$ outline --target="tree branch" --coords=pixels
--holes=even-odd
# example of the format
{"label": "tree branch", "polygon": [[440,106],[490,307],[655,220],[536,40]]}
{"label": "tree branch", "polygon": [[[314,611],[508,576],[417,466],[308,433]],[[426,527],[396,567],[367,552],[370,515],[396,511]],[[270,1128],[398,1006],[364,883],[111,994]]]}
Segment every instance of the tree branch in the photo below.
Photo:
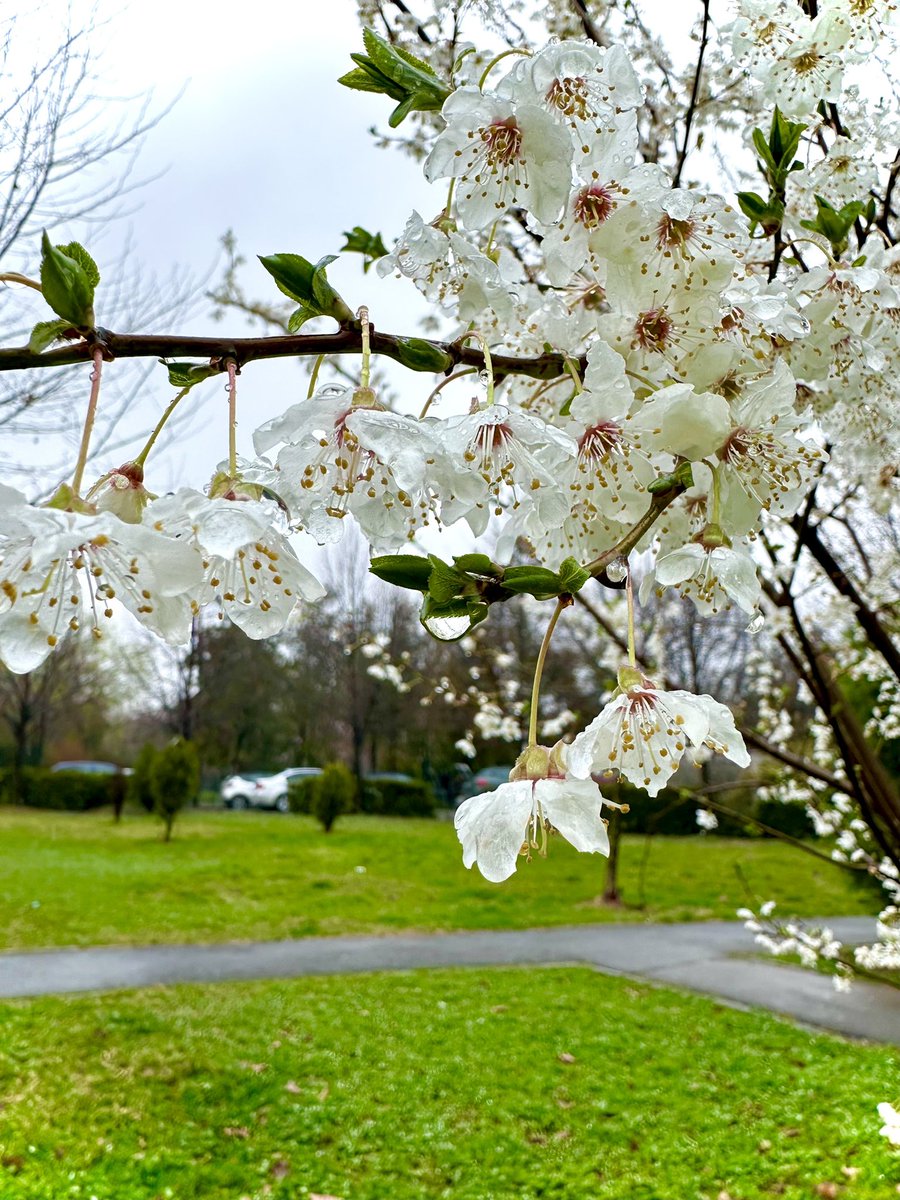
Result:
{"label": "tree branch", "polygon": [[[101,347],[107,360],[130,358],[166,358],[185,356],[221,363],[225,359],[234,360],[239,368],[253,361],[287,357],[300,357],[361,352],[362,344],[360,328],[355,325],[341,328],[337,333],[303,334],[269,337],[241,338],[119,334],[99,328],[76,343],[37,354],[27,347],[0,349],[0,371],[40,369],[90,362],[95,346]],[[498,378],[516,374],[538,379],[551,379],[566,373],[566,357],[553,352],[533,358],[518,358],[506,355],[493,356],[494,375]],[[447,372],[458,365],[483,366],[483,355],[479,347],[417,338],[416,342],[424,342],[450,359]],[[410,339],[371,330],[371,351],[402,363],[407,355],[403,344]]]}
{"label": "tree branch", "polygon": [[691,94],[685,120],[684,139],[678,155],[677,163],[672,182],[673,187],[679,187],[682,173],[687,155],[691,130],[696,109],[705,54],[707,48],[709,37],[710,5],[709,0],[702,0],[703,6],[703,12],[700,45]]}

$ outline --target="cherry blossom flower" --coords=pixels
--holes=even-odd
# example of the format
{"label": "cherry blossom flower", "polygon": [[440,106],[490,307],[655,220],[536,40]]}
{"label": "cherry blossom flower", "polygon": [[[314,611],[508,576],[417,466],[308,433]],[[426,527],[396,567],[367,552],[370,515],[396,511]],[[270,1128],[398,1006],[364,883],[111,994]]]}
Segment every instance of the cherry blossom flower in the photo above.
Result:
{"label": "cherry blossom flower", "polygon": [[625,48],[617,44],[604,49],[596,46],[564,42],[549,45],[529,58],[519,59],[497,87],[498,94],[516,101],[542,107],[570,132],[573,143],[583,155],[593,159],[595,153],[594,140],[615,127],[618,115],[637,108],[642,104],[642,91],[637,74]]}
{"label": "cherry blossom flower", "polygon": [[458,179],[455,204],[462,224],[468,229],[479,230],[491,224],[513,204],[530,211],[538,221],[549,224],[557,218],[569,194],[572,148],[567,134],[547,112],[532,104],[519,105],[465,86],[454,91],[444,105],[442,112],[448,128],[437,138],[424,166],[428,181],[449,177]]}
{"label": "cherry blossom flower", "polygon": [[151,503],[144,518],[168,538],[169,544],[190,543],[202,556],[203,579],[190,593],[196,608],[212,603],[250,638],[259,639],[277,634],[284,628],[300,600],[315,601],[325,596],[325,588],[299,560],[283,533],[275,526],[280,510],[270,501],[208,497],[189,488]]}
{"label": "cherry blossom flower", "polygon": [[185,595],[200,577],[200,559],[188,545],[173,544],[151,528],[124,522],[111,513],[72,512],[30,506],[18,492],[4,487],[0,494],[6,532],[0,542],[0,659],[16,674],[33,670],[45,659],[62,638],[87,625],[97,638],[102,637],[104,624],[121,612],[120,605],[132,613],[143,625],[173,645],[188,640],[192,613]]}
{"label": "cherry blossom flower", "polygon": [[758,610],[761,591],[755,565],[751,557],[718,540],[723,536],[718,529],[715,541],[710,542],[707,532],[699,534],[695,540],[658,557],[652,570],[641,581],[640,598],[643,604],[654,590],[661,595],[665,588],[672,587],[685,598],[690,598],[700,612],[712,614],[729,609],[732,601],[750,615]]}
{"label": "cherry blossom flower", "polygon": [[559,742],[553,749],[532,745],[520,756],[508,782],[490,792],[471,797],[458,806],[454,822],[463,850],[463,863],[469,869],[475,863],[484,877],[493,882],[502,882],[515,872],[520,853],[530,857],[531,849],[545,855],[548,834],[556,830],[579,851],[609,854],[609,840],[606,825],[600,816],[604,800],[597,785],[589,780],[574,779],[567,776],[563,759],[565,747]]}
{"label": "cherry blossom flower", "polygon": [[542,420],[495,404],[465,416],[449,418],[436,427],[436,436],[442,447],[448,477],[439,484],[443,494],[442,517],[449,524],[463,516],[476,535],[483,532],[492,513],[501,514],[506,493],[511,494],[513,511],[521,506],[541,512],[541,520],[552,526],[562,521],[568,513],[567,486],[577,453],[577,446],[571,437]]}
{"label": "cherry blossom flower", "polygon": [[321,544],[338,540],[343,535],[342,519],[352,513],[379,551],[401,544],[435,516],[433,497],[425,484],[425,473],[435,466],[437,451],[430,423],[385,411],[371,389],[326,385],[309,400],[293,405],[281,416],[261,426],[253,436],[258,454],[281,442],[287,443],[278,454],[274,471],[256,476],[285,501],[298,528],[310,533]]}
{"label": "cherry blossom flower", "polygon": [[502,278],[499,265],[455,231],[447,232],[425,223],[420,215],[414,211],[392,253],[379,259],[375,268],[382,277],[396,270],[412,280],[425,297],[445,309],[455,308],[462,321],[474,320],[488,308],[502,321],[511,319],[513,310],[511,283]]}
{"label": "cherry blossom flower", "polygon": [[698,696],[682,690],[666,691],[657,687],[637,669],[625,668],[619,672],[619,688],[615,697],[572,743],[565,756],[568,768],[573,777],[585,779],[594,774],[616,769],[631,782],[655,797],[677,769],[689,742],[697,747],[705,746],[743,767],[749,765],[750,759],[730,711],[707,694]]}

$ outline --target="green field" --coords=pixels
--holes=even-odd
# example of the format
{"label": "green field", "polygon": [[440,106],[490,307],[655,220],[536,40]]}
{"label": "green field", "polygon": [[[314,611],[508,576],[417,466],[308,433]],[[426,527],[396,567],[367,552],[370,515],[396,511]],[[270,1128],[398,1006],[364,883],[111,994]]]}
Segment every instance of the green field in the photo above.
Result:
{"label": "green field", "polygon": [[600,905],[605,859],[577,853],[559,839],[552,840],[547,860],[521,861],[517,874],[504,885],[492,885],[464,867],[451,823],[356,816],[342,819],[328,836],[309,818],[256,813],[192,812],[180,817],[172,844],[161,843],[158,823],[146,816],[128,816],[116,827],[107,813],[73,814],[4,809],[0,811],[0,922],[4,949],[69,945],[204,942],[419,930],[514,928],[620,920],[674,921],[734,917],[735,909],[751,902],[736,866],[758,900],[777,899],[782,914],[831,915],[877,912],[879,897],[841,870],[774,841],[704,838],[655,838],[641,872],[647,846],[643,836],[624,840],[620,877],[626,906],[613,909]]}
{"label": "green field", "polygon": [[900,1175],[900,1158],[878,1134],[877,1102],[896,1094],[900,1054],[806,1032],[770,1017],[725,1009],[712,1002],[572,968],[521,968],[306,979],[293,982],[157,988],[140,992],[12,1002],[0,1006],[0,1196],[25,1200],[264,1200],[295,1200],[317,1194],[351,1200],[406,1200],[441,1196],[459,1200],[717,1200],[723,1192],[735,1200],[813,1200],[822,1194],[854,1200],[888,1200]]}

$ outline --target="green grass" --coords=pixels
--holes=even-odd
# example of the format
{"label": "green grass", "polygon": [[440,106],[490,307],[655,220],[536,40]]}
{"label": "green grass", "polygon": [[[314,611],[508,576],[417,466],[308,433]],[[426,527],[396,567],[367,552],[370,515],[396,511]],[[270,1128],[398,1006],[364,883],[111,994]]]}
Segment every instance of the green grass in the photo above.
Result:
{"label": "green grass", "polygon": [[0,923],[4,949],[69,945],[204,942],[415,930],[511,928],[619,920],[684,920],[734,917],[735,910],[749,899],[734,868],[737,864],[759,899],[777,898],[781,914],[826,915],[877,912],[878,899],[836,868],[773,841],[657,838],[652,845],[645,875],[645,906],[640,908],[639,870],[645,843],[637,836],[623,845],[621,875],[626,907],[611,909],[598,904],[606,860],[578,853],[556,838],[546,860],[521,861],[517,874],[505,885],[492,885],[462,866],[459,846],[450,823],[358,817],[342,819],[328,836],[309,818],[249,813],[188,813],[179,819],[172,844],[161,843],[158,823],[147,817],[128,817],[116,827],[107,813],[69,814],[0,809]]}
{"label": "green grass", "polygon": [[[297,1200],[316,1193],[351,1200],[538,1200],[715,1200],[723,1191],[736,1200],[811,1200],[822,1194],[854,1200],[888,1200],[900,1175],[900,1158],[878,1134],[877,1102],[896,1094],[900,1055],[892,1050],[859,1046],[800,1030],[768,1016],[725,1009],[711,1001],[570,968],[412,973],[176,988],[8,1003],[0,1006],[0,1196],[14,1200],[264,1200]],[[820,1184],[837,1184],[840,1191],[816,1191]]]}

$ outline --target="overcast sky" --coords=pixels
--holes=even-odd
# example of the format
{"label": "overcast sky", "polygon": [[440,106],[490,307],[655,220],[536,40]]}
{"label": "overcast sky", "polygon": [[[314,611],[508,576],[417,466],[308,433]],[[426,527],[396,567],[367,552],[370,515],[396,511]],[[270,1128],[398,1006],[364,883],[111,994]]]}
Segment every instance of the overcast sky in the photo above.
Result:
{"label": "overcast sky", "polygon": [[[135,173],[150,180],[128,200],[129,216],[105,231],[91,230],[83,235],[102,268],[116,260],[117,248],[128,240],[146,275],[165,280],[174,265],[204,279],[219,257],[219,237],[232,228],[249,263],[242,277],[249,295],[275,300],[281,298],[254,255],[293,250],[313,260],[341,249],[344,231],[357,224],[382,232],[388,242],[400,232],[412,207],[430,216],[442,198],[423,181],[420,168],[403,154],[377,150],[367,130],[376,120],[384,129],[391,102],[344,89],[335,80],[352,66],[349,53],[362,47],[352,0],[300,1],[290,5],[273,0],[162,0],[119,5],[48,0],[30,45],[38,62],[41,39],[55,36],[47,13],[62,17],[71,6],[76,27],[97,7],[101,23],[95,38],[100,63],[98,91],[112,98],[134,96],[151,89],[158,110],[177,97],[172,109],[147,136]],[[187,482],[200,487],[227,452],[224,394],[217,380],[206,385],[201,429],[178,447],[168,446],[157,460],[152,486],[163,489]],[[329,276],[353,306],[366,302],[380,328],[412,333],[420,307],[411,285],[362,273],[358,255],[333,266]],[[304,377],[295,363],[258,363],[240,379],[239,453],[250,454],[252,428],[305,395]],[[199,300],[192,318],[178,322],[178,331],[219,335],[248,333],[237,315],[215,323],[209,303]],[[142,397],[139,426],[147,429],[172,395],[160,366]],[[119,103],[109,103],[110,121],[122,112]],[[102,282],[96,309],[102,323]],[[176,332],[173,327],[133,332]],[[117,464],[98,460],[100,470]]]}

